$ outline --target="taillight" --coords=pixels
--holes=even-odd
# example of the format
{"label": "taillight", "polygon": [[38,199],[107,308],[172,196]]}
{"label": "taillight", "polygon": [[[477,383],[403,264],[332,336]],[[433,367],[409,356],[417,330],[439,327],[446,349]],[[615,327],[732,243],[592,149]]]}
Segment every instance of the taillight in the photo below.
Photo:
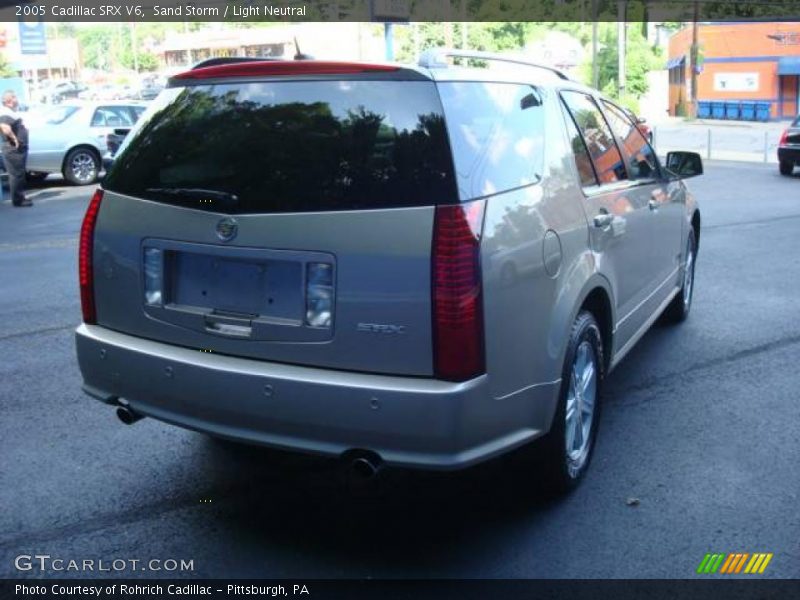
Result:
{"label": "taillight", "polygon": [[82,312],[84,322],[90,324],[96,323],[96,310],[94,298],[93,253],[95,227],[104,191],[98,189],[92,197],[84,217],[81,228],[79,244],[79,276]]}
{"label": "taillight", "polygon": [[312,327],[330,328],[332,324],[333,312],[333,272],[332,265],[328,263],[307,263],[306,290],[306,312],[305,323]]}
{"label": "taillight", "polygon": [[436,207],[432,254],[432,289],[434,342],[434,371],[437,378],[458,381],[470,379],[484,372],[483,325],[481,279],[479,257],[485,201],[481,200],[460,205],[442,206]]}
{"label": "taillight", "polygon": [[789,129],[786,129],[782,134],[778,144],[781,146],[786,145],[787,143],[789,133]]}

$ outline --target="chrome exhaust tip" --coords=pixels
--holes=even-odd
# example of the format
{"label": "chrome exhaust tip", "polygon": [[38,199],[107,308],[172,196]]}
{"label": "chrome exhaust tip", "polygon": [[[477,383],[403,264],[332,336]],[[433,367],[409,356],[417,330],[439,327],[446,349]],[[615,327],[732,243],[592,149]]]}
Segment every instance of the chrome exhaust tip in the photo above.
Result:
{"label": "chrome exhaust tip", "polygon": [[376,461],[370,457],[362,456],[353,460],[350,465],[350,469],[353,475],[359,479],[364,480],[370,480],[377,476],[382,467],[381,461]]}
{"label": "chrome exhaust tip", "polygon": [[132,425],[143,418],[145,416],[135,412],[126,406],[119,406],[116,411],[117,416],[121,422],[127,425]]}

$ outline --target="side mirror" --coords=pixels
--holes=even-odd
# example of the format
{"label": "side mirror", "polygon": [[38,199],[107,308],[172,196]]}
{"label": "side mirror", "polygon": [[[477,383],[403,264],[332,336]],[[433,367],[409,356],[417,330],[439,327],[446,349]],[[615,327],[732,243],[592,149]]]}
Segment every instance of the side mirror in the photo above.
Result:
{"label": "side mirror", "polygon": [[702,157],[696,152],[676,151],[667,153],[666,162],[666,168],[671,172],[681,178],[688,178],[704,174],[703,173]]}

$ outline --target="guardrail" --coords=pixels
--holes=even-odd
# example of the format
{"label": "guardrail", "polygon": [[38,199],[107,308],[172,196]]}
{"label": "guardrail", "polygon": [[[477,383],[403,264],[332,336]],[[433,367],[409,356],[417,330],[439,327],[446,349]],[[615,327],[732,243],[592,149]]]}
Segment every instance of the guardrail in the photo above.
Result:
{"label": "guardrail", "polygon": [[681,150],[698,152],[706,159],[769,163],[777,163],[777,152],[781,131],[748,129],[743,130],[714,128],[706,128],[696,125],[689,126],[654,126],[652,129],[654,145],[660,154],[675,150]]}

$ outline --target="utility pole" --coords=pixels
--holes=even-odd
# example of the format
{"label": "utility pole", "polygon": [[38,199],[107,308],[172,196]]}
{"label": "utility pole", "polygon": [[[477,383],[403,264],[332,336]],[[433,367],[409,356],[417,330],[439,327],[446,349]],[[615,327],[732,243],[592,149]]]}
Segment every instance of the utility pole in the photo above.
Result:
{"label": "utility pole", "polygon": [[466,0],[461,0],[460,8],[461,24],[460,22],[461,36],[461,49],[468,49],[468,26],[467,19]]}
{"label": "utility pole", "polygon": [[384,22],[385,55],[387,61],[394,61],[394,49],[393,26],[393,22]]}
{"label": "utility pole", "polygon": [[138,48],[135,23],[131,21],[130,25],[131,45],[134,64],[134,70],[138,75],[139,71],[138,52]]}
{"label": "utility pole", "polygon": [[599,89],[599,73],[598,50],[598,38],[597,5],[598,0],[592,0],[592,88]]}
{"label": "utility pole", "polygon": [[618,33],[617,37],[618,53],[618,98],[622,99],[625,94],[626,84],[625,58],[626,46],[626,0],[618,0]]}
{"label": "utility pole", "polygon": [[691,116],[696,118],[698,113],[697,75],[698,69],[698,56],[699,54],[698,39],[699,1],[694,0],[694,8],[692,30],[692,43],[690,52],[691,84],[691,93],[690,97],[691,101]]}

